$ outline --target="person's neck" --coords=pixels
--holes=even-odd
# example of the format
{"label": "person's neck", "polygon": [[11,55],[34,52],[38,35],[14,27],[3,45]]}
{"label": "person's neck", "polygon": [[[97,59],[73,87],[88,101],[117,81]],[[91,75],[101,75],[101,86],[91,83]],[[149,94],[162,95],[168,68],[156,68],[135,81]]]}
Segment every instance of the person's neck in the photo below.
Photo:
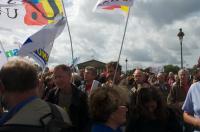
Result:
{"label": "person's neck", "polygon": [[93,80],[87,80],[86,83],[87,85],[91,85],[93,82]]}
{"label": "person's neck", "polygon": [[19,92],[7,93],[6,96],[6,102],[9,106],[11,108],[15,106],[21,102],[24,101],[33,96],[37,96],[37,94],[36,89],[34,89],[27,91],[23,92]]}
{"label": "person's neck", "polygon": [[188,84],[188,81],[184,80],[181,80],[180,83],[180,85],[185,86],[189,85]]}
{"label": "person's neck", "polygon": [[68,94],[70,94],[72,90],[72,88],[71,84],[67,85],[66,84],[65,88],[60,89],[61,91],[61,93]]}
{"label": "person's neck", "polygon": [[104,124],[107,126],[113,129],[114,130],[115,130],[120,126],[118,125],[112,121],[110,120],[109,120]]}

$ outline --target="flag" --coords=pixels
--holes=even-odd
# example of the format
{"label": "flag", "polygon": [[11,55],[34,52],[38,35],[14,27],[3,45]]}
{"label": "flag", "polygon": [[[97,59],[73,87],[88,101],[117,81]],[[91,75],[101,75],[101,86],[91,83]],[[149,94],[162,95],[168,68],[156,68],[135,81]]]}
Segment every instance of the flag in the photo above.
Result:
{"label": "flag", "polygon": [[48,62],[50,53],[52,49],[53,45],[53,43],[50,44],[50,45],[42,49],[40,48],[28,54],[27,56],[35,60],[35,62],[37,62],[42,68],[43,69],[44,69]]}
{"label": "flag", "polygon": [[27,56],[31,57],[43,67],[44,66],[47,64],[49,57],[49,55],[53,46],[54,41],[62,32],[65,26],[67,18],[63,17],[55,23],[51,24],[49,24],[45,26],[40,30],[28,38],[21,47],[18,54],[21,56]]}
{"label": "flag", "polygon": [[94,11],[117,11],[128,12],[130,6],[131,7],[133,4],[133,0],[99,0],[95,6]]}
{"label": "flag", "polygon": [[5,51],[1,42],[0,43],[0,70],[1,68],[8,60],[8,58],[6,56]]}
{"label": "flag", "polygon": [[41,26],[42,25],[46,25],[54,22],[54,18],[59,14],[60,15],[64,15],[64,11],[62,3],[62,0],[1,0],[0,3],[0,25],[11,25],[19,26],[24,25],[28,26],[35,25]]}
{"label": "flag", "polygon": [[18,53],[19,49],[15,49],[17,48],[13,49],[10,49],[6,51],[5,52],[7,58],[14,57],[14,56],[18,56]]}

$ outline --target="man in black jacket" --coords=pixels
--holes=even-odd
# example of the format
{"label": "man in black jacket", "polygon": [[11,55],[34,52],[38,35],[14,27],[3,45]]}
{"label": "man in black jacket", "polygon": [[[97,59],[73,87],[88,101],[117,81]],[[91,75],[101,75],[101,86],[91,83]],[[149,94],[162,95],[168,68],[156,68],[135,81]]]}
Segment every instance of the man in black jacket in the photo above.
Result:
{"label": "man in black jacket", "polygon": [[58,105],[65,109],[68,113],[72,122],[72,124],[76,129],[77,132],[88,132],[90,131],[89,122],[88,104],[87,101],[87,95],[80,90],[74,85],[71,83],[72,77],[72,73],[70,67],[63,64],[59,65],[54,68],[53,77],[54,75],[54,82],[56,86],[56,87],[50,91],[47,97],[46,101],[48,101],[50,102]]}

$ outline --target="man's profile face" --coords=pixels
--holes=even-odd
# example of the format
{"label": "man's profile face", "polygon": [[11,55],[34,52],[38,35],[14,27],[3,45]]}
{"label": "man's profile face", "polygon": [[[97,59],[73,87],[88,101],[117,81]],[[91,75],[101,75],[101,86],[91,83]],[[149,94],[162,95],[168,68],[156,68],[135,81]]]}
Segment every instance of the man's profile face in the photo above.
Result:
{"label": "man's profile face", "polygon": [[92,72],[92,71],[85,69],[84,76],[84,80],[87,81],[92,81],[96,78],[95,77]]}
{"label": "man's profile face", "polygon": [[[113,67],[108,67],[107,70],[107,78],[109,79],[113,79],[114,77],[115,72],[115,68]],[[120,76],[120,71],[117,71],[116,74],[116,78],[119,78]]]}
{"label": "man's profile face", "polygon": [[108,67],[107,70],[107,75],[108,73],[107,78],[113,79],[115,71],[116,70],[112,67]]}
{"label": "man's profile face", "polygon": [[71,83],[71,76],[69,75],[70,74],[60,68],[56,69],[55,69],[53,74],[54,76],[54,82],[57,87],[62,89],[63,88],[64,88],[69,84]]}

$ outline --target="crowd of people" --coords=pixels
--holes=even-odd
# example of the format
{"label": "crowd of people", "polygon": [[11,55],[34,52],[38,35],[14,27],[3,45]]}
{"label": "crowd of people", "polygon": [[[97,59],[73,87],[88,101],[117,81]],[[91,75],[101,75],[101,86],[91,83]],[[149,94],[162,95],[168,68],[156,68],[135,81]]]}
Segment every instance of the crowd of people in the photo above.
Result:
{"label": "crowd of people", "polygon": [[185,132],[200,131],[200,85],[199,81],[200,77],[200,71],[198,67],[191,81],[191,75],[187,69],[180,69],[177,74],[172,72],[166,73],[162,72],[156,73],[145,72],[141,69],[135,69],[131,75],[122,74],[122,66],[116,62],[110,62],[106,64],[105,73],[97,73],[96,67],[88,66],[76,73],[69,66],[62,64],[56,66],[51,71],[47,68],[43,72],[39,72],[34,64],[22,58],[15,58],[4,65],[0,71],[0,87],[1,105],[0,132],[33,131],[46,131],[42,128],[50,121],[49,114],[51,110],[48,103],[55,105],[64,121],[71,129],[65,129],[64,132],[148,132]]}

